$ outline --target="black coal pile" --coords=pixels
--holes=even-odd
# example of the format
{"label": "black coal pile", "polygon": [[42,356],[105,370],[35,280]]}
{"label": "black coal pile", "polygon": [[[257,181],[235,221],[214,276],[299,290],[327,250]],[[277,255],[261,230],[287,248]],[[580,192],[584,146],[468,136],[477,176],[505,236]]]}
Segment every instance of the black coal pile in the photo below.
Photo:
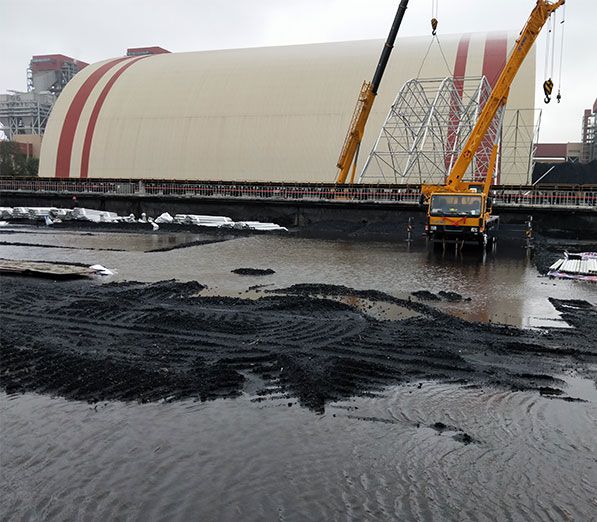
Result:
{"label": "black coal pile", "polygon": [[[255,400],[266,400],[270,395],[296,397],[301,405],[322,412],[328,402],[355,395],[373,393],[387,385],[422,380],[435,380],[530,390],[554,389],[558,398],[567,399],[564,384],[556,376],[569,367],[592,377],[597,359],[597,310],[585,301],[551,301],[574,328],[539,332],[504,326],[469,322],[447,315],[424,303],[399,299],[378,291],[367,291],[329,285],[296,285],[255,300],[224,297],[201,296],[203,284],[168,281],[152,284],[134,283],[95,285],[78,282],[61,283],[5,277],[0,295],[0,387],[9,393],[34,392],[93,402],[105,400],[148,401],[233,397],[243,393],[249,374],[263,380],[262,389],[253,395]],[[348,296],[401,306],[417,313],[415,317],[398,321],[379,321],[337,299]]]}

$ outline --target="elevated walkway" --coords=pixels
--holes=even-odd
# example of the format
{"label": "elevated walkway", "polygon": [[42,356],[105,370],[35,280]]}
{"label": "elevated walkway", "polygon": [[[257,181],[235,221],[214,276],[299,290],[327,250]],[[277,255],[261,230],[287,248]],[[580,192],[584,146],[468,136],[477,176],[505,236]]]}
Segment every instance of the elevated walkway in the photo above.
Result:
{"label": "elevated walkway", "polygon": [[[338,186],[333,184],[309,184],[202,181],[142,180],[110,179],[0,178],[0,195],[29,193],[32,198],[37,194],[49,194],[79,197],[83,195],[112,196],[159,197],[194,199],[288,202],[352,203],[356,204],[365,203],[400,206],[419,206],[421,195],[419,185],[362,184]],[[546,185],[542,186],[493,186],[492,193],[495,208],[538,209],[597,211],[597,185]]]}

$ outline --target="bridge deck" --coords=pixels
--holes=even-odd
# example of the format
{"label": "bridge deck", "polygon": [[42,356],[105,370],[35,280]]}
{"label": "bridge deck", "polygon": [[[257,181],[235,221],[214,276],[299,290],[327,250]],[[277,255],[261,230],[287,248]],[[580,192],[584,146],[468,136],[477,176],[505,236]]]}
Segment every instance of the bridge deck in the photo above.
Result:
{"label": "bridge deck", "polygon": [[[421,198],[420,185],[366,185],[340,186],[332,184],[306,184],[205,181],[142,180],[108,179],[0,178],[0,192],[26,192],[68,194],[77,195],[82,194],[136,196],[163,196],[189,198],[264,200],[288,202],[292,201],[349,202],[356,203],[360,202],[403,205],[418,205]],[[597,210],[597,185],[549,185],[545,186],[496,186],[492,188],[492,195],[496,208],[512,207],[516,208],[569,209]]]}

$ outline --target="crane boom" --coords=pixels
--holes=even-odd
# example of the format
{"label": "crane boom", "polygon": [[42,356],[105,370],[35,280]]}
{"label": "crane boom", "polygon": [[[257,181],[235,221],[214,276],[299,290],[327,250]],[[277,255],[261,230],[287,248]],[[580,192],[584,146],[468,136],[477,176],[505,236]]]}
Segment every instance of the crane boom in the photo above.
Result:
{"label": "crane boom", "polygon": [[391,28],[380,57],[378,64],[371,82],[364,82],[362,86],[346,137],[343,144],[337,164],[338,169],[337,184],[345,184],[352,165],[353,168],[350,183],[354,182],[357,155],[364,133],[365,126],[390,56],[408,4],[408,0],[401,0]]}
{"label": "crane boom", "polygon": [[512,51],[486,103],[483,108],[471,133],[443,185],[431,184],[423,184],[421,188],[423,198],[427,205],[427,215],[425,229],[428,237],[435,241],[454,240],[458,243],[467,240],[477,241],[481,245],[487,244],[489,239],[495,239],[494,235],[499,223],[499,218],[492,215],[491,199],[489,195],[497,158],[498,144],[494,143],[491,155],[489,168],[484,182],[464,182],[463,178],[499,110],[506,104],[512,83],[525,58],[535,42],[541,30],[553,12],[565,3],[565,0],[558,0],[554,2],[547,0],[538,0],[520,34]]}
{"label": "crane boom", "polygon": [[[512,52],[495,85],[489,98],[484,106],[472,131],[453,167],[446,181],[445,190],[450,191],[457,191],[467,187],[461,186],[461,182],[500,107],[506,103],[511,85],[525,58],[535,42],[544,25],[555,10],[565,3],[565,0],[559,0],[554,3],[544,0],[537,0],[536,5],[519,36]],[[435,190],[437,186],[427,185],[422,188],[426,197],[430,191]]]}

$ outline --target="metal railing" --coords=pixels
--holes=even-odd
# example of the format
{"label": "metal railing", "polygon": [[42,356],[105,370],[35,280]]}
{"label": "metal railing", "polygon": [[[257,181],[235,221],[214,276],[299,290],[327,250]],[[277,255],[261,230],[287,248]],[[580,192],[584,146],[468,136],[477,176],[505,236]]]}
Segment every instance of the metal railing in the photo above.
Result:
{"label": "metal railing", "polygon": [[533,207],[556,208],[591,208],[597,211],[597,187],[593,186],[563,187],[565,186],[547,187],[520,187],[516,188],[495,186],[492,190],[492,196],[496,205],[503,207]]}
{"label": "metal railing", "polygon": [[[297,200],[331,202],[359,202],[405,204],[411,205],[419,203],[421,198],[420,185],[346,185],[303,183],[269,183],[247,182],[101,179],[14,178],[0,178],[0,191],[13,192],[43,192],[78,195],[91,194],[105,195],[166,196],[206,198],[225,198],[282,201]],[[597,210],[597,185],[547,185],[543,186],[497,186],[492,189],[494,204],[498,207],[580,208]]]}

